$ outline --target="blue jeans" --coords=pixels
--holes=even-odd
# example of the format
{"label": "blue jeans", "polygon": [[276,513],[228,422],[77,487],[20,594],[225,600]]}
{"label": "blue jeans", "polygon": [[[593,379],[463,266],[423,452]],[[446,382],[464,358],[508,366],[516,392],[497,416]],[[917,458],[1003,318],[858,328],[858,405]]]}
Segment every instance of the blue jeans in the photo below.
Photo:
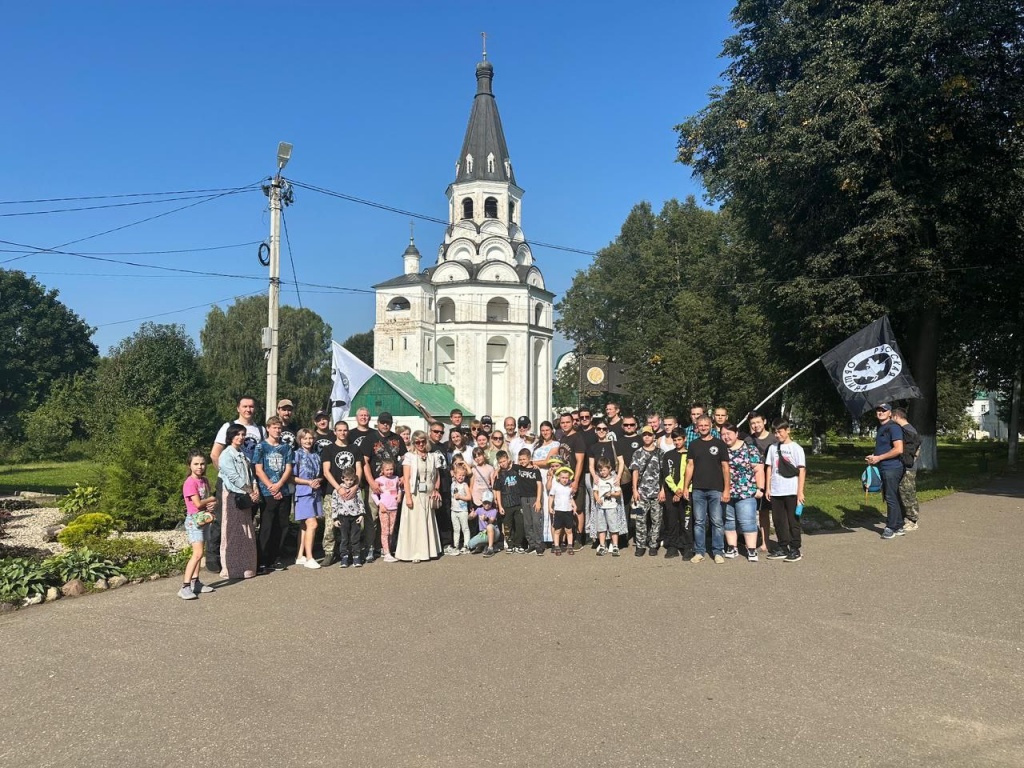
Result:
{"label": "blue jeans", "polygon": [[712,527],[712,548],[713,554],[724,554],[724,534],[723,513],[721,501],[722,491],[693,489],[691,496],[694,532],[694,549],[696,554],[706,554],[706,530],[708,517],[710,516]]}
{"label": "blue jeans", "polygon": [[906,470],[902,465],[891,469],[884,469],[879,467],[881,476],[883,496],[885,500],[887,513],[887,527],[895,532],[904,526],[904,517],[899,497],[899,485]]}
{"label": "blue jeans", "polygon": [[740,531],[745,534],[757,532],[757,512],[758,500],[752,497],[747,499],[733,500],[725,505],[725,530],[736,531],[738,522]]}

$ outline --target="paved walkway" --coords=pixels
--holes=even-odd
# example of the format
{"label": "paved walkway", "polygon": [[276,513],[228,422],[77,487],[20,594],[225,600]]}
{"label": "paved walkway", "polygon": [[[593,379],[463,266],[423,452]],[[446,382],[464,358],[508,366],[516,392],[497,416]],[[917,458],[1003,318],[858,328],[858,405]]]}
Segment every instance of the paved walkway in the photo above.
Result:
{"label": "paved walkway", "polygon": [[189,604],[176,599],[173,579],[22,611],[0,618],[0,764],[14,766],[197,766],[223,768],[277,765],[538,765],[577,766],[776,765],[1020,766],[1024,761],[1024,557],[1024,478],[1018,475],[983,492],[957,494],[923,506],[921,530],[887,543],[866,529],[807,537],[804,561],[690,565],[661,559],[531,556],[459,557],[431,565],[377,564],[357,571],[297,569],[234,585]]}

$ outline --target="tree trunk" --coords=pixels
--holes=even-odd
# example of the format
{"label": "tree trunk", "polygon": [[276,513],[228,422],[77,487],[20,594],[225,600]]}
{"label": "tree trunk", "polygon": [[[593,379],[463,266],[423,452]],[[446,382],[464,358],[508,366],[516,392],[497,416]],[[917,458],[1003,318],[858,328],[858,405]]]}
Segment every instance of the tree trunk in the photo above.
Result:
{"label": "tree trunk", "polygon": [[938,467],[936,435],[937,419],[937,375],[939,328],[939,314],[936,307],[926,308],[910,325],[913,340],[911,372],[922,393],[922,399],[911,401],[909,419],[921,435],[922,443],[919,458],[919,469],[932,470]]}
{"label": "tree trunk", "polygon": [[1008,434],[1008,463],[1009,467],[1015,467],[1017,463],[1020,426],[1022,376],[1024,376],[1024,369],[1018,365],[1012,389],[1011,409]]}

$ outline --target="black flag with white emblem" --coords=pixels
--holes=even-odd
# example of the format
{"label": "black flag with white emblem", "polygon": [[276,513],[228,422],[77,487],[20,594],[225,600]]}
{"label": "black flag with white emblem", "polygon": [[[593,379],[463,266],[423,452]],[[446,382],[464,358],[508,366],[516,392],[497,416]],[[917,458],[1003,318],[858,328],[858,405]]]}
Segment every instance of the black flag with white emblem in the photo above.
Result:
{"label": "black flag with white emblem", "polygon": [[883,316],[827,352],[821,359],[851,414],[858,418],[879,404],[896,400],[921,398],[922,394],[910,374],[909,369],[899,350],[887,316]]}

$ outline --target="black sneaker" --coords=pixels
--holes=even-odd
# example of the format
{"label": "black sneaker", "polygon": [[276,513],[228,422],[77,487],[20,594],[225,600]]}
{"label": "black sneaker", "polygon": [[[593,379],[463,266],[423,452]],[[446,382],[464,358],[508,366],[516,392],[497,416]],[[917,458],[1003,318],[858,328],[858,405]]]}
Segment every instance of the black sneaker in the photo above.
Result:
{"label": "black sneaker", "polygon": [[673,547],[668,547],[665,551],[664,558],[669,559],[679,557],[679,552],[677,548]]}
{"label": "black sneaker", "polygon": [[657,554],[658,548],[656,547],[650,547],[648,551],[648,553],[651,557],[655,557]]}
{"label": "black sneaker", "polygon": [[802,556],[800,550],[796,548],[793,548],[786,557],[784,562],[796,562],[802,559]]}
{"label": "black sneaker", "polygon": [[640,558],[638,557],[643,557],[646,553],[645,549],[641,547],[637,547],[634,552],[634,556]]}
{"label": "black sneaker", "polygon": [[535,551],[538,556],[542,556],[545,554],[545,550],[543,546],[538,546]]}
{"label": "black sneaker", "polygon": [[724,552],[724,557],[731,559],[738,557],[738,551],[737,547],[727,547]]}
{"label": "black sneaker", "polygon": [[785,559],[790,555],[787,549],[781,547],[774,550],[768,554],[766,559],[772,560],[776,560]]}

